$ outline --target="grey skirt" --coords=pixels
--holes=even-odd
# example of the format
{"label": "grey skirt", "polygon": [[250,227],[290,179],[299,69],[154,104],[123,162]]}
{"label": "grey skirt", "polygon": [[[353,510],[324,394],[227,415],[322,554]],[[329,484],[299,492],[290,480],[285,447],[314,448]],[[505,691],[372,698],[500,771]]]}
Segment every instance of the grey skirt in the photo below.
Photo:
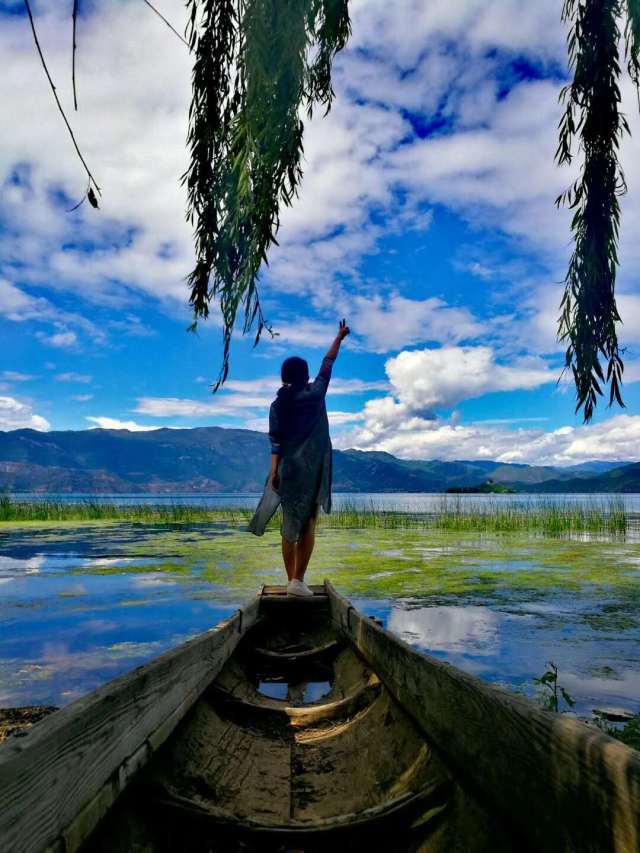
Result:
{"label": "grey skirt", "polygon": [[323,413],[309,435],[302,441],[295,445],[283,443],[278,469],[279,487],[277,493],[271,486],[268,478],[260,501],[247,530],[260,537],[277,509],[282,506],[282,522],[281,529],[283,538],[290,542],[297,542],[304,528],[317,513],[320,507],[326,514],[331,512],[332,453],[326,413]]}

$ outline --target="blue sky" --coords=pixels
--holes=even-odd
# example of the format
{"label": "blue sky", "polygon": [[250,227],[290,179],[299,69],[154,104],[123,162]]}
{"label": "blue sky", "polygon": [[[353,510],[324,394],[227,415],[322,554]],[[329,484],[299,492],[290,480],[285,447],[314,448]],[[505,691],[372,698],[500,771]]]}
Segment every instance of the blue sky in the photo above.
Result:
{"label": "blue sky", "polygon": [[[335,64],[335,109],[307,125],[305,178],[300,200],[283,217],[279,240],[261,282],[265,311],[279,334],[253,351],[250,340],[235,339],[230,379],[224,392],[211,396],[220,358],[220,329],[216,315],[194,335],[187,334],[186,276],[194,257],[179,177],[188,162],[185,141],[191,67],[186,49],[139,0],[87,4],[79,24],[78,87],[80,110],[71,121],[103,192],[102,209],[67,212],[85,191],[85,180],[48,91],[19,2],[0,0],[0,47],[8,70],[0,82],[3,100],[14,121],[0,152],[0,428],[68,429],[219,425],[263,429],[282,357],[295,352],[317,366],[343,315],[354,330],[339,359],[328,403],[336,446],[383,450],[408,458],[483,459],[566,465],[593,459],[640,459],[640,297],[637,286],[640,269],[640,121],[629,85],[624,94],[635,137],[622,148],[630,194],[625,198],[619,287],[623,343],[627,348],[626,410],[600,408],[588,428],[573,411],[573,388],[557,383],[563,354],[555,339],[556,318],[569,246],[567,214],[552,205],[572,174],[554,167],[559,89],[566,75],[559,1],[524,4],[515,0],[398,0],[352,0],[353,40]],[[38,0],[36,22],[61,97],[70,113],[69,22],[65,3]],[[157,6],[180,30],[184,23],[183,0],[158,0]]]}

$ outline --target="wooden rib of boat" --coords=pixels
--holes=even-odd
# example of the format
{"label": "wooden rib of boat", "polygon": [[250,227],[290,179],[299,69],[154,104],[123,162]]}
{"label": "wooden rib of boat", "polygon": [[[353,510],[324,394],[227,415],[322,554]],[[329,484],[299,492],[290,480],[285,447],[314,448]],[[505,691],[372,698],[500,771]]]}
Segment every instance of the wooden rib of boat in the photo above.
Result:
{"label": "wooden rib of boat", "polygon": [[588,851],[592,853],[636,853],[640,848],[640,754],[574,719],[540,710],[525,699],[498,690],[453,667],[419,653],[355,609],[326,582],[308,599],[291,599],[282,587],[266,587],[248,606],[217,627],[48,717],[18,740],[0,746],[0,849],[5,853],[94,851],[98,853],[209,853],[216,851],[350,851],[372,846],[377,850],[434,853],[499,853],[503,851]]}

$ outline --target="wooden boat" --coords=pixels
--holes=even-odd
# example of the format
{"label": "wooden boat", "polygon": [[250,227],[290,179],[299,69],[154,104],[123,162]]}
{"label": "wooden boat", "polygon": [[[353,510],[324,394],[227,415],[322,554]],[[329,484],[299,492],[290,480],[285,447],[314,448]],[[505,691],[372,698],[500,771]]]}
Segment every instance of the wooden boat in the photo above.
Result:
{"label": "wooden boat", "polygon": [[575,851],[634,853],[640,849],[640,754],[576,720],[544,712],[523,698],[506,694],[453,667],[419,653],[355,609],[327,583],[306,600],[288,598],[283,587],[266,587],[247,607],[219,626],[44,719],[23,737],[0,746],[0,849],[5,853],[88,850],[92,853],[204,853],[208,851],[348,851],[364,849],[441,853]]}

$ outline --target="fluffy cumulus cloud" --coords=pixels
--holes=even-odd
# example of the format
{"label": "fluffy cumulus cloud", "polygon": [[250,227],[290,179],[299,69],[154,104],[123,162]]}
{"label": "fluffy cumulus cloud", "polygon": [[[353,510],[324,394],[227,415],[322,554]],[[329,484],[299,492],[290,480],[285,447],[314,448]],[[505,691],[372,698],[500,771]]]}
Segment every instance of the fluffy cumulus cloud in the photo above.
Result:
{"label": "fluffy cumulus cloud", "polygon": [[491,348],[484,346],[470,347],[445,347],[401,352],[398,356],[387,361],[386,368],[395,396],[407,411],[416,412],[454,407],[459,402],[491,392],[536,388],[543,384],[556,381],[558,375],[539,359],[525,357],[514,364],[503,365],[497,362]]}
{"label": "fluffy cumulus cloud", "polygon": [[366,424],[361,428],[341,434],[338,438],[338,446],[374,450],[382,450],[404,458],[453,460],[466,459],[484,459],[505,462],[564,466],[594,459],[611,460],[640,461],[640,415],[619,415],[597,424],[577,427],[568,426],[549,431],[538,429],[511,429],[484,426],[480,423],[464,425],[454,420],[430,420],[418,417],[402,417],[390,418],[385,422],[365,412]]}
{"label": "fluffy cumulus cloud", "polygon": [[[569,431],[507,430],[504,424],[464,424],[435,415],[482,394],[535,389],[555,380],[557,310],[568,249],[568,213],[554,210],[553,199],[572,177],[552,164],[560,109],[557,96],[565,76],[565,39],[557,0],[524,4],[518,0],[352,0],[353,37],[335,63],[336,104],[329,115],[306,122],[305,175],[300,198],[283,213],[279,242],[261,279],[264,302],[280,336],[262,346],[279,355],[285,346],[325,347],[335,331],[326,316],[348,315],[354,331],[348,345],[362,358],[377,358],[378,378],[334,381],[331,395],[363,394],[370,398],[356,414],[343,402],[332,413],[333,423],[352,444],[412,456],[479,457],[529,452],[531,459],[577,458],[601,426]],[[184,218],[185,192],[179,181],[187,163],[186,138],[191,62],[188,52],[143,2],[124,0],[116,4],[90,4],[81,19],[77,69],[80,109],[72,114],[76,135],[103,191],[100,212],[86,205],[67,213],[85,191],[86,181],[46,85],[23,15],[2,15],[0,46],[6,64],[0,87],[13,126],[0,151],[0,318],[8,324],[26,324],[39,341],[67,358],[91,341],[102,345],[112,335],[141,338],[151,333],[134,312],[158,305],[184,327],[185,277],[193,262],[192,233]],[[480,237],[469,250],[451,258],[451,269],[473,277],[487,299],[478,300],[427,278],[422,287],[394,269],[386,244],[411,234],[413,251],[424,250],[444,210]],[[150,418],[237,418],[257,424],[279,383],[272,377],[232,381],[214,398],[145,396],[133,410]],[[619,302],[624,321],[620,334],[624,343],[640,342],[640,298],[633,290],[640,267],[640,161],[627,139],[622,151],[631,193],[624,199]],[[36,20],[53,75],[65,104],[70,104],[68,5],[39,0]],[[167,0],[161,10],[182,30],[185,20],[184,3]],[[632,90],[625,85],[623,95],[637,144],[640,126]],[[91,423],[143,427],[135,422],[95,415]],[[633,419],[607,421],[612,430],[629,431]],[[57,374],[61,381],[83,383],[78,373]],[[383,377],[381,355],[391,355]]]}
{"label": "fluffy cumulus cloud", "polygon": [[566,465],[592,459],[640,459],[640,416],[620,415],[598,424],[578,427],[567,426],[548,431],[534,425],[545,418],[533,418],[527,427],[507,428],[523,421],[517,418],[462,424],[455,411],[447,417],[437,413],[450,409],[462,401],[491,392],[503,392],[535,388],[556,380],[558,373],[539,359],[525,358],[510,364],[498,363],[490,347],[447,347],[403,352],[385,363],[392,393],[366,402],[359,421],[355,418],[341,422],[354,425],[337,436],[338,446],[371,450],[382,450],[404,458],[475,459],[495,459],[499,461],[539,464]]}
{"label": "fluffy cumulus cloud", "polygon": [[27,428],[42,431],[49,430],[50,426],[47,420],[43,417],[34,413],[30,404],[8,396],[0,396],[0,430],[9,430]]}

